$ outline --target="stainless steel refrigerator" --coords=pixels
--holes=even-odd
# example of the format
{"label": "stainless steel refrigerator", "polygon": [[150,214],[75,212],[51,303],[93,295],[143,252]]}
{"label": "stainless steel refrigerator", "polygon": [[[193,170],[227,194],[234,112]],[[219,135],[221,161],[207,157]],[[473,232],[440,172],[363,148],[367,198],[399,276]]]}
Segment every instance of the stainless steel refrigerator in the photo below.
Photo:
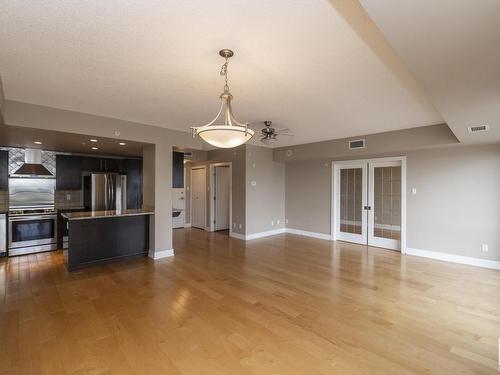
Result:
{"label": "stainless steel refrigerator", "polygon": [[84,194],[84,205],[87,210],[125,210],[127,207],[127,193],[126,188],[127,184],[126,175],[122,175],[115,173],[93,173],[83,176]]}

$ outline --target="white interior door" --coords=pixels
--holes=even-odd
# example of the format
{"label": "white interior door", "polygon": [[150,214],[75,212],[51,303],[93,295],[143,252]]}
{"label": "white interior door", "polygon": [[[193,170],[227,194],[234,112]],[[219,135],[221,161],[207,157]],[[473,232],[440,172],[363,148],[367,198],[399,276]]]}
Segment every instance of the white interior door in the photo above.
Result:
{"label": "white interior door", "polygon": [[192,196],[191,203],[191,214],[192,212],[191,221],[192,227],[196,227],[198,228],[205,229],[206,217],[206,172],[205,168],[198,168],[196,169],[192,169],[191,192]]}
{"label": "white interior door", "polygon": [[345,162],[347,163],[336,164],[334,168],[336,188],[335,200],[336,224],[336,239],[346,241],[363,244],[367,244],[367,210],[365,209],[367,204],[367,162]]}
{"label": "white interior door", "polygon": [[214,203],[215,214],[214,218],[215,222],[214,224],[215,230],[225,230],[229,229],[230,223],[230,170],[229,166],[214,166],[215,182],[215,193],[214,197],[215,199]]}
{"label": "white interior door", "polygon": [[369,162],[369,183],[368,196],[370,211],[369,209],[368,228],[368,245],[397,250],[401,250],[401,223],[402,201],[402,162],[398,160],[396,161],[375,161]]}

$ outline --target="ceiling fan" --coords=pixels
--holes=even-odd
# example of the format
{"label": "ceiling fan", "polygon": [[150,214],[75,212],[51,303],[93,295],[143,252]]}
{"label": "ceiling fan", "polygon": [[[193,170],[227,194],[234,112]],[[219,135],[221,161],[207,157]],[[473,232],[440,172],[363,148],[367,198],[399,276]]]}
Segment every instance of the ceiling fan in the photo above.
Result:
{"label": "ceiling fan", "polygon": [[261,133],[260,138],[261,142],[267,145],[273,144],[277,139],[278,135],[281,136],[294,136],[291,133],[290,129],[286,128],[276,129],[275,128],[270,125],[272,125],[272,121],[264,121],[265,126],[262,130],[261,128]]}

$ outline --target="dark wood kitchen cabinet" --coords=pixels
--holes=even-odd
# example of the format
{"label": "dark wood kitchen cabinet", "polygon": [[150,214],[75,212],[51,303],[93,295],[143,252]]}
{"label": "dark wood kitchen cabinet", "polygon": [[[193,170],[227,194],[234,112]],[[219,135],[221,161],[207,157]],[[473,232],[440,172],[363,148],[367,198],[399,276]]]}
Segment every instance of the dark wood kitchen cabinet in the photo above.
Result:
{"label": "dark wood kitchen cabinet", "polygon": [[180,152],[173,152],[173,157],[172,180],[172,187],[175,188],[183,188],[184,186],[184,154]]}
{"label": "dark wood kitchen cabinet", "polygon": [[82,157],[82,166],[81,170],[84,172],[100,172],[121,173],[122,171],[122,160],[120,159],[107,158],[91,157]]}
{"label": "dark wood kitchen cabinet", "polygon": [[9,173],[8,168],[8,151],[0,151],[0,189],[8,189],[8,177]]}
{"label": "dark wood kitchen cabinet", "polygon": [[78,156],[70,155],[56,155],[56,190],[77,190],[81,189],[81,185],[82,157]]}
{"label": "dark wood kitchen cabinet", "polygon": [[127,209],[135,209],[142,208],[143,200],[143,163],[142,159],[125,159],[122,163],[122,173],[127,174]]}

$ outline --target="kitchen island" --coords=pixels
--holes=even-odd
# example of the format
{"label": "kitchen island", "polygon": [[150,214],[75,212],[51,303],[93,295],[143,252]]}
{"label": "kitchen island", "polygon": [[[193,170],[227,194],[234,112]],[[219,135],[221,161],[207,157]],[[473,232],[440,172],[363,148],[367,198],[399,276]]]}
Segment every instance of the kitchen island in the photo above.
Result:
{"label": "kitchen island", "polygon": [[141,209],[92,211],[76,212],[65,212],[61,214],[67,220],[68,230],[68,249],[63,249],[65,264],[70,271],[89,266],[106,263],[118,260],[147,256],[149,249],[149,232],[150,218],[154,213],[154,208],[146,207]]}

